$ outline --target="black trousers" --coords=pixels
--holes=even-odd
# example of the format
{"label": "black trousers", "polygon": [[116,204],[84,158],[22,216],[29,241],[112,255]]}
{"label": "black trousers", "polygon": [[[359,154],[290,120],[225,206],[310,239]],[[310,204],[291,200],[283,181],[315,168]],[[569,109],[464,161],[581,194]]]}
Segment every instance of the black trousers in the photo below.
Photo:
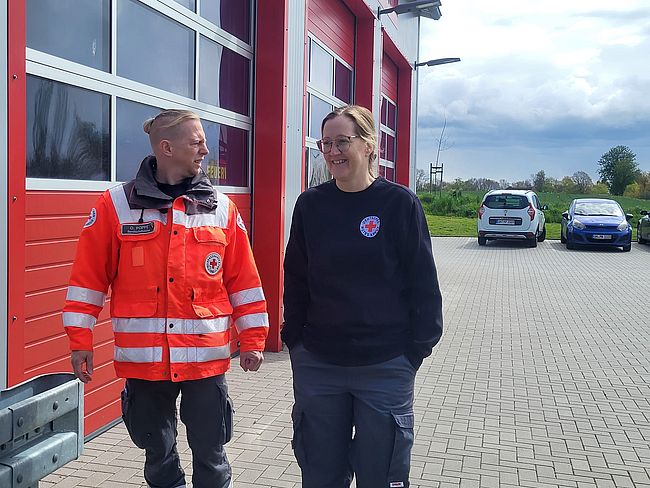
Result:
{"label": "black trousers", "polygon": [[195,488],[230,488],[232,473],[223,445],[231,439],[233,426],[233,412],[232,403],[227,393],[227,386],[224,375],[197,380],[180,382],[127,379],[122,396],[122,416],[133,443],[146,452],[144,472],[145,480],[151,488],[176,488],[185,486],[185,474],[181,467],[176,445],[177,431],[177,419],[176,398],[181,394],[180,417],[186,427],[188,440],[193,456],[193,470],[192,483]]}

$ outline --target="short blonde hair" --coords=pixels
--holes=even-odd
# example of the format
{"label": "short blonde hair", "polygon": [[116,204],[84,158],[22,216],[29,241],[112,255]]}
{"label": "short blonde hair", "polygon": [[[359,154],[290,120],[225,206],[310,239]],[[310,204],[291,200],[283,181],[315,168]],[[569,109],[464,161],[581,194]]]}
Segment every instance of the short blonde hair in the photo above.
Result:
{"label": "short blonde hair", "polygon": [[368,167],[369,172],[372,176],[376,176],[375,163],[377,156],[378,139],[374,119],[372,112],[363,106],[355,105],[350,105],[337,108],[326,116],[323,120],[321,126],[321,134],[326,123],[338,116],[344,116],[348,118],[354,123],[357,134],[362,140],[372,146],[372,151],[369,156]]}
{"label": "short blonde hair", "polygon": [[143,124],[143,129],[145,133],[149,134],[150,140],[153,145],[165,138],[173,137],[176,130],[183,123],[190,120],[200,120],[200,117],[195,113],[189,110],[171,109],[164,110],[154,117],[147,119]]}

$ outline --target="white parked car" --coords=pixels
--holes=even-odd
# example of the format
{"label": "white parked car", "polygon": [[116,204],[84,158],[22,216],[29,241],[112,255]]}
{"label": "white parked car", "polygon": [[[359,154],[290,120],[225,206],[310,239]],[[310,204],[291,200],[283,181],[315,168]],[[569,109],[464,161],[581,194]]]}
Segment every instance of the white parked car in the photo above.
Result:
{"label": "white parked car", "polygon": [[514,239],[525,240],[529,247],[536,247],[537,242],[543,242],[546,236],[545,217],[543,211],[547,209],[546,205],[542,206],[535,192],[528,190],[494,190],[486,193],[478,210],[478,244],[482,246],[486,244],[487,240],[500,239]]}

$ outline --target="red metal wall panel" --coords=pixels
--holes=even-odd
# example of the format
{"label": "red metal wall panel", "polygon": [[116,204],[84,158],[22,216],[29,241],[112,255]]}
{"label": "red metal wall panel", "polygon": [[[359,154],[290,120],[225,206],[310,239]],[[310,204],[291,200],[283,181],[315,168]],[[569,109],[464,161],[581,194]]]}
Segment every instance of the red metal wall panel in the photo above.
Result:
{"label": "red metal wall panel", "polygon": [[381,79],[381,92],[397,104],[398,102],[398,83],[399,71],[397,65],[393,62],[391,58],[384,53],[382,60]]}
{"label": "red metal wall panel", "polygon": [[355,16],[343,2],[339,0],[309,0],[307,14],[307,24],[309,32],[313,33],[318,39],[326,45],[346,62],[354,67],[355,37]]}

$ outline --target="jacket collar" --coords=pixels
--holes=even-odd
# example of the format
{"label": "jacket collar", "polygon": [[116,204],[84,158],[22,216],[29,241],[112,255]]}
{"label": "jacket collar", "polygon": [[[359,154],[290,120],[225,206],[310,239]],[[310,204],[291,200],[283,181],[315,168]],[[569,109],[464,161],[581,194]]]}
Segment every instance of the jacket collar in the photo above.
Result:
{"label": "jacket collar", "polygon": [[[155,177],[155,172],[157,164],[155,156],[147,156],[142,162],[133,183],[132,189],[128,196],[129,203],[132,208],[136,207],[143,208],[170,208],[173,202],[173,198],[160,190]],[[184,196],[201,204],[213,208],[216,206],[216,200],[214,196],[214,189],[209,179],[202,169],[192,180]]]}

